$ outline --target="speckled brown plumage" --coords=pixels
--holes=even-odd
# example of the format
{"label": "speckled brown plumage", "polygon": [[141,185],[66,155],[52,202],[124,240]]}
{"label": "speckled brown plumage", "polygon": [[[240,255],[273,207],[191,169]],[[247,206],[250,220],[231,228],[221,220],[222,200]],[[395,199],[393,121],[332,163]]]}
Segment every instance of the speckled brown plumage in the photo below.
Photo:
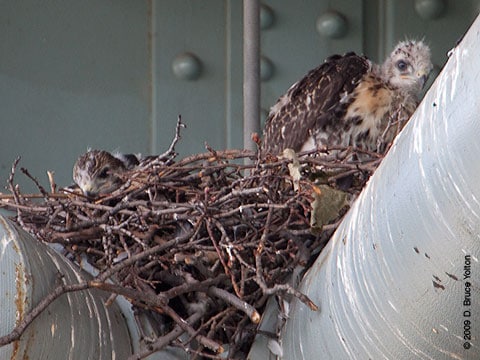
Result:
{"label": "speckled brown plumage", "polygon": [[122,185],[124,182],[122,175],[125,171],[130,169],[139,164],[138,158],[134,155],[127,155],[117,154],[113,155],[107,151],[99,150],[90,150],[79,157],[76,162],[73,169],[73,178],[75,182],[86,196],[94,197],[98,195],[110,193]]}
{"label": "speckled brown plumage", "polygon": [[262,147],[263,153],[280,154],[285,148],[291,148],[296,151],[312,149],[319,146],[346,146],[351,145],[373,151],[377,150],[377,146],[380,136],[384,136],[384,141],[391,141],[394,135],[393,131],[384,133],[390,120],[407,120],[417,107],[420,93],[432,68],[429,49],[423,42],[407,41],[400,42],[391,54],[382,65],[376,65],[365,57],[350,53],[330,57],[320,66],[312,70],[303,78],[289,89],[272,108],[266,122]]}

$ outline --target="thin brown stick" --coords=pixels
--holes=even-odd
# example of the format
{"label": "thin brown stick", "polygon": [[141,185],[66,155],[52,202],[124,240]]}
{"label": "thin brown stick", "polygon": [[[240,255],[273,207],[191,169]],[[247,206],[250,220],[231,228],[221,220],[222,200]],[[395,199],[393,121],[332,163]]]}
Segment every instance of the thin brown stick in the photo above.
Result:
{"label": "thin brown stick", "polygon": [[220,298],[230,304],[234,306],[234,307],[248,315],[251,320],[255,324],[259,324],[261,316],[254,307],[230,293],[222,289],[214,287],[210,287],[208,290],[208,294]]}
{"label": "thin brown stick", "polygon": [[[180,131],[183,126],[179,117],[173,141],[167,151],[144,162],[142,166],[122,174],[125,184],[113,192],[92,200],[74,190],[62,189],[56,194],[54,182],[50,181],[50,192],[39,190],[41,194],[23,194],[13,180],[18,162],[14,163],[7,184],[11,194],[0,194],[0,208],[16,211],[16,222],[39,239],[48,242],[62,244],[69,259],[91,265],[99,272],[94,280],[81,286],[99,288],[112,294],[120,294],[128,298],[136,310],[149,311],[154,315],[163,314],[158,319],[153,315],[150,320],[156,332],[150,340],[152,347],[134,355],[140,358],[171,345],[182,348],[192,356],[216,358],[223,349],[220,344],[229,343],[229,356],[234,357],[236,351],[247,349],[253,336],[243,336],[245,331],[254,331],[268,297],[292,294],[314,310],[318,307],[306,296],[287,283],[294,267],[311,263],[310,256],[319,252],[338,225],[342,215],[323,226],[321,233],[312,234],[310,227],[311,206],[318,183],[337,188],[336,181],[349,174],[353,179],[348,195],[351,200],[357,195],[382,159],[383,155],[349,147],[323,149],[297,154],[301,176],[298,190],[293,188],[288,166],[291,160],[281,157],[261,158],[257,153],[244,150],[216,150],[207,145],[207,152],[186,157],[175,162],[175,147],[180,138]],[[19,328],[7,339],[19,339],[27,324],[22,324],[23,328]],[[38,185],[34,177],[25,170],[22,174]],[[178,340],[180,333],[188,334],[188,342]],[[47,302],[56,297],[59,289],[54,291]],[[65,289],[76,290],[75,285],[65,285]]]}
{"label": "thin brown stick", "polygon": [[10,333],[4,336],[0,337],[0,347],[11,343],[15,341],[19,340],[22,335],[28,327],[47,307],[61,296],[66,293],[84,290],[89,289],[89,285],[86,281],[78,284],[72,284],[68,285],[64,284],[58,286],[39,302],[31,311],[27,313],[19,323],[14,328]]}

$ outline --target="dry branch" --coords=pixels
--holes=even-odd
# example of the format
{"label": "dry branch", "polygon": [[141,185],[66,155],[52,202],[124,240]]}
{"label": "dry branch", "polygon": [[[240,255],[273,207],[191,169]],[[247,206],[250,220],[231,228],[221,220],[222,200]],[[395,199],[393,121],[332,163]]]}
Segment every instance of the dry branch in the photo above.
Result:
{"label": "dry branch", "polygon": [[[314,311],[318,305],[286,283],[296,266],[308,266],[319,253],[338,223],[343,211],[317,234],[310,231],[311,206],[320,183],[336,188],[340,179],[348,179],[349,186],[344,189],[351,199],[357,195],[382,158],[379,154],[368,154],[351,148],[325,149],[298,155],[298,173],[302,174],[301,179],[293,179],[288,166],[292,161],[281,157],[258,158],[256,153],[244,150],[209,151],[175,161],[174,147],[179,138],[179,130],[183,126],[179,118],[176,135],[172,145],[165,153],[127,174],[125,185],[107,197],[92,200],[71,189],[49,192],[25,170],[21,170],[38,186],[40,194],[22,194],[13,183],[18,160],[14,162],[8,182],[9,194],[0,194],[0,207],[16,212],[14,220],[39,240],[63,245],[69,257],[76,259],[83,253],[100,272],[92,281],[78,285],[62,285],[37,306],[11,334],[0,339],[0,345],[16,340],[38,313],[63,293],[93,287],[127,297],[136,308],[152,313],[152,321],[161,321],[156,328],[165,330],[152,339],[143,339],[150,345],[132,358],[139,359],[168,345],[180,347],[194,355],[214,359],[227,343],[232,358],[236,352],[246,353],[255,335],[258,321],[268,296],[296,296]],[[56,186],[51,175],[49,190],[55,191]],[[178,337],[183,333],[188,334],[188,342]]]}

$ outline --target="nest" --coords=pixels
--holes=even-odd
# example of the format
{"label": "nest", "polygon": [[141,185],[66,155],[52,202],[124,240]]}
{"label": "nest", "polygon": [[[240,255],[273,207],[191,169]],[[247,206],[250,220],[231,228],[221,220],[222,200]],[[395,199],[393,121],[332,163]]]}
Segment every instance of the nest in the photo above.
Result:
{"label": "nest", "polygon": [[[318,308],[313,301],[290,285],[288,280],[295,268],[307,269],[325,245],[348,206],[348,201],[339,201],[337,195],[345,195],[349,201],[356,196],[382,159],[380,154],[360,154],[352,148],[324,149],[309,153],[263,158],[256,152],[241,150],[216,151],[208,147],[206,152],[177,160],[174,147],[179,138],[180,121],[175,138],[167,152],[138,168],[125,174],[125,185],[108,196],[92,200],[73,189],[57,189],[52,176],[48,192],[25,168],[20,170],[37,184],[39,194],[23,194],[14,183],[18,160],[14,163],[8,182],[9,194],[0,195],[0,207],[15,211],[14,220],[36,238],[44,242],[61,244],[66,257],[79,263],[87,262],[99,271],[94,277],[79,284],[62,284],[32,311],[40,311],[64,292],[97,287],[116,295],[125,296],[132,304],[138,317],[148,318],[153,330],[143,332],[144,349],[131,359],[141,359],[168,346],[183,348],[193,358],[217,358],[228,346],[229,358],[245,356],[255,336],[266,301],[271,295],[296,297],[314,311]],[[31,320],[28,315],[9,336],[0,339],[1,345],[18,339]],[[325,209],[333,195],[335,207],[325,215]],[[348,179],[348,185],[339,190],[340,179]],[[329,188],[335,192],[326,197]],[[363,161],[351,161],[360,157]]]}

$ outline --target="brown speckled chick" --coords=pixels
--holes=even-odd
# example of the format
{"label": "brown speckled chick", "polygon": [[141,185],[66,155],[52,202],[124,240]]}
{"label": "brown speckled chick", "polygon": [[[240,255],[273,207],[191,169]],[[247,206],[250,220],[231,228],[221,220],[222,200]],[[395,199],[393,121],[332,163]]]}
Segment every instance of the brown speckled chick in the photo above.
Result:
{"label": "brown speckled chick", "polygon": [[113,155],[107,151],[99,150],[90,150],[78,158],[73,169],[73,178],[75,182],[86,196],[90,197],[94,197],[112,192],[121,186],[125,182],[122,174],[126,171],[131,169],[140,163],[135,155],[127,155],[117,154]]}

